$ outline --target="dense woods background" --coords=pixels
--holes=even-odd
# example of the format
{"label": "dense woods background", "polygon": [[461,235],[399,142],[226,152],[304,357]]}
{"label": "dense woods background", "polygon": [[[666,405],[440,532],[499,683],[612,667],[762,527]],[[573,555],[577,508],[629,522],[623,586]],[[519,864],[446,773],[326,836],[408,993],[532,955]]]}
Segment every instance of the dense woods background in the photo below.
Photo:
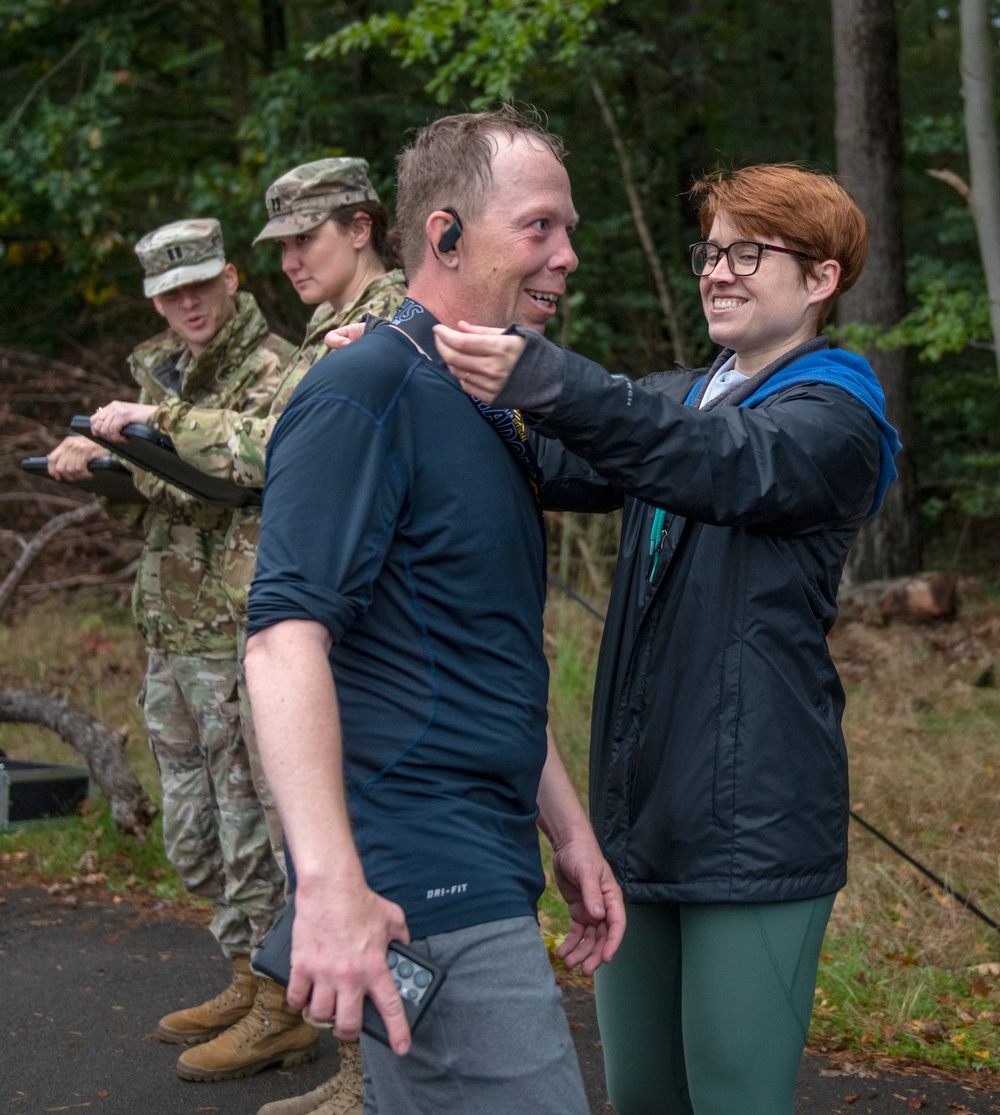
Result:
{"label": "dense woods background", "polygon": [[[992,572],[1000,547],[1000,397],[985,281],[972,211],[961,189],[970,179],[960,69],[960,10],[951,0],[833,0],[833,4],[736,0],[536,0],[425,0],[412,4],[353,0],[0,0],[0,344],[19,371],[17,415],[42,427],[61,412],[45,392],[32,394],[18,353],[81,367],[102,383],[125,383],[124,358],[131,346],[157,328],[131,247],[149,228],[186,215],[215,215],[223,222],[229,254],[277,329],[296,340],[307,315],[281,273],[274,247],[249,248],[264,218],[263,193],[272,179],[299,162],[328,155],[363,155],[382,194],[391,204],[394,155],[410,130],[443,113],[511,97],[537,105],[570,146],[581,263],[557,325],[561,338],[616,371],[638,374],[680,362],[697,365],[711,354],[684,249],[698,234],[686,192],[696,175],[720,165],[791,160],[840,173],[866,207],[881,238],[862,293],[840,313],[841,340],[872,352],[911,454],[883,535],[860,554],[857,576],[887,576],[923,565]],[[1000,4],[974,0],[983,9],[993,67],[1000,37]]]}

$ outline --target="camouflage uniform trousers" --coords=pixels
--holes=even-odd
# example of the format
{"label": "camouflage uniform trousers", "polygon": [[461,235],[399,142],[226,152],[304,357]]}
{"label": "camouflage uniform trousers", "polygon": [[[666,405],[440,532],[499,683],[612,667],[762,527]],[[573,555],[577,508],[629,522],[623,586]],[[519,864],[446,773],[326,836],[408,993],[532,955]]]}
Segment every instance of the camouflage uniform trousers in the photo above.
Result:
{"label": "camouflage uniform trousers", "polygon": [[208,899],[214,912],[210,929],[228,956],[250,954],[258,945],[284,905],[284,875],[272,854],[263,812],[254,789],[247,750],[241,732],[236,687],[237,663],[231,660],[150,652],[143,707],[146,725],[163,786],[163,833],[166,853],[189,891]]}
{"label": "camouflage uniform trousers", "polygon": [[251,705],[247,688],[244,665],[248,635],[245,619],[237,626],[237,645],[238,661],[237,682],[241,728],[246,745],[253,784],[264,815],[264,819],[273,856],[287,878],[283,830],[277,807],[265,773],[256,739]]}

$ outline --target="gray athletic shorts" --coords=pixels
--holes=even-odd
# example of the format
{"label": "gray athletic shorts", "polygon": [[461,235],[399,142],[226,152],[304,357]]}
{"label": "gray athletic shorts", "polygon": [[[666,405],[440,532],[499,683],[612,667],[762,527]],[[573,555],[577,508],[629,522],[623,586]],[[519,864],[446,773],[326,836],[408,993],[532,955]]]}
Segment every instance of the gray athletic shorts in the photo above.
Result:
{"label": "gray athletic shorts", "polygon": [[399,1058],[384,1044],[363,1034],[361,1044],[364,1067],[364,1115],[589,1115],[576,1053],[538,924],[530,917],[518,917],[480,925],[416,940],[413,948],[446,970],[447,978],[420,1023],[409,1054]]}

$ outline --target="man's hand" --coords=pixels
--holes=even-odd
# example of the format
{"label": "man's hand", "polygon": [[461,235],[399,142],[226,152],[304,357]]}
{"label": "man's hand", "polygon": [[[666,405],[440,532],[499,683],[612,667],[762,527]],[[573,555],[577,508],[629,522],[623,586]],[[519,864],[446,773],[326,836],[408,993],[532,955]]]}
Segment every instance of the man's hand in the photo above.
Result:
{"label": "man's hand", "polygon": [[592,975],[601,964],[610,961],[622,940],[625,928],[625,909],[621,890],[593,837],[584,834],[579,839],[553,850],[553,867],[557,885],[567,904],[570,916],[570,928],[565,940],[557,950],[557,955],[570,968],[581,965],[585,974]]}
{"label": "man's hand", "polygon": [[90,418],[91,431],[96,435],[110,441],[123,443],[128,440],[120,432],[129,424],[148,424],[148,420],[155,410],[156,406],[116,400],[98,409]]}
{"label": "man's hand", "polygon": [[524,349],[526,343],[523,338],[496,328],[471,325],[462,320],[457,330],[441,324],[433,326],[437,347],[452,374],[459,380],[464,392],[490,404],[506,383],[513,368]]}
{"label": "man's hand", "polygon": [[105,448],[82,436],[68,436],[47,455],[47,473],[54,479],[66,482],[80,480],[92,479],[92,474],[88,467],[89,462],[108,455]]}
{"label": "man's hand", "polygon": [[313,1022],[333,1020],[337,1035],[346,1040],[356,1040],[361,1030],[364,997],[370,997],[383,1019],[392,1049],[401,1056],[409,1050],[411,1038],[402,1002],[386,963],[387,948],[392,940],[409,943],[409,935],[402,909],[371,890],[362,880],[345,887],[325,880],[317,888],[308,887],[299,879],[293,935],[291,978],[287,990],[288,1001],[296,1010],[308,1006],[308,1017]]}
{"label": "man's hand", "polygon": [[324,342],[329,349],[335,350],[345,346],[359,339],[364,335],[365,327],[363,321],[336,328],[325,334]]}
{"label": "man's hand", "polygon": [[569,968],[581,964],[585,974],[590,975],[603,963],[610,961],[622,940],[625,928],[625,910],[621,890],[600,850],[589,821],[583,811],[558,752],[551,728],[547,728],[547,756],[538,790],[539,824],[553,847],[553,867],[557,885],[567,903],[570,916],[570,929],[557,954]]}

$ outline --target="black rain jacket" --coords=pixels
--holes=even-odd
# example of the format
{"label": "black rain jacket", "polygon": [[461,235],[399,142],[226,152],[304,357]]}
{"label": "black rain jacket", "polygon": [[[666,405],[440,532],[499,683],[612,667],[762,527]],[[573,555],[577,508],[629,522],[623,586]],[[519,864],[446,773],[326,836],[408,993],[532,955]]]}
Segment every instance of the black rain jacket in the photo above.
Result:
{"label": "black rain jacket", "polygon": [[[878,427],[865,407],[841,388],[811,382],[787,388],[751,408],[724,405],[705,411],[680,405],[702,372],[657,373],[636,384],[568,352],[565,383],[554,409],[535,426],[546,503],[576,510],[607,510],[610,486],[626,493],[620,552],[598,665],[592,720],[590,810],[598,840],[629,902],[735,903],[800,900],[832,893],[846,882],[848,806],[847,756],[841,725],[845,696],[825,641],[836,616],[836,594],[846,556],[872,504],[881,459]],[[667,511],[659,557],[651,582],[650,534],[656,506]],[[602,475],[587,485],[570,459],[561,482],[566,456],[554,437]]]}

